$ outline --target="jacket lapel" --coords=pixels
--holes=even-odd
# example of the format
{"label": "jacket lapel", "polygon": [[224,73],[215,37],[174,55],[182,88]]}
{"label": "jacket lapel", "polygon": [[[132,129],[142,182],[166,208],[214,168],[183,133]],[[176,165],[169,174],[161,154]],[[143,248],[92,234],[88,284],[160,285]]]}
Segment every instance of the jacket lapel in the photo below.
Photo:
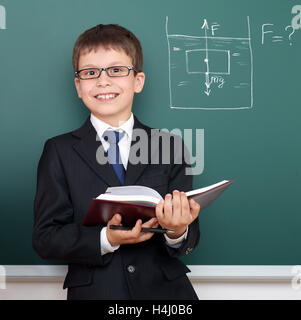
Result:
{"label": "jacket lapel", "polygon": [[103,152],[103,148],[101,142],[96,139],[97,135],[96,131],[90,121],[90,115],[82,127],[72,132],[72,135],[80,139],[73,146],[74,149],[88,166],[92,169],[97,176],[110,186],[119,186],[120,182],[111,164],[108,163],[104,164],[97,163],[96,154],[98,147],[100,152]]}

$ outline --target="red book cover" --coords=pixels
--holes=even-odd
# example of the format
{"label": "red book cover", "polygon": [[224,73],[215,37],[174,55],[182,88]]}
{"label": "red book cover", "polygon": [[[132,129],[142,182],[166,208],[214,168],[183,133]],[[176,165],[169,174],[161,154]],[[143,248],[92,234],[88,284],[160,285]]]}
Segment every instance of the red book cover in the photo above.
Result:
{"label": "red book cover", "polygon": [[[86,226],[103,225],[107,225],[107,222],[118,212],[122,217],[122,225],[131,227],[135,225],[136,221],[140,219],[144,222],[156,216],[155,213],[155,205],[140,204],[136,202],[116,201],[93,198],[83,223]],[[225,180],[218,184],[192,191],[193,195],[188,195],[192,192],[187,192],[189,199],[193,198],[196,202],[200,204],[200,211],[206,208],[214,202],[234,180],[231,180]]]}
{"label": "red book cover", "polygon": [[84,225],[88,226],[99,225],[106,225],[109,220],[115,215],[113,214],[119,213],[122,217],[122,225],[127,226],[134,226],[137,220],[140,219],[144,222],[154,217],[155,217],[155,206],[150,206],[125,202],[112,201],[108,200],[96,199],[95,197],[92,201],[84,220]]}

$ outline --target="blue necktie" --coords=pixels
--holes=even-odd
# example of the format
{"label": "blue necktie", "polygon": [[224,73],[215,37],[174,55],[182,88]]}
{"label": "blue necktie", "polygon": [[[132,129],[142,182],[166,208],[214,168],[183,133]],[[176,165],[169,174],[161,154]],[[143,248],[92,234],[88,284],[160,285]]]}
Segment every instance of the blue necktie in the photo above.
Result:
{"label": "blue necktie", "polygon": [[124,184],[125,174],[125,170],[121,160],[118,143],[123,136],[125,132],[110,131],[108,130],[104,132],[103,137],[110,145],[108,150],[107,151],[107,156],[111,165],[112,165],[115,172],[122,186]]}

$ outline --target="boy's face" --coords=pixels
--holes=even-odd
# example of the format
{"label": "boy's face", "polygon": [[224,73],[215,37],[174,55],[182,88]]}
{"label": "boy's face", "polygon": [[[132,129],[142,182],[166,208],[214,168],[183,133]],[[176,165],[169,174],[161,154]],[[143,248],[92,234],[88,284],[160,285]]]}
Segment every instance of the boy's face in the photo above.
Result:
{"label": "boy's face", "polygon": [[[133,103],[134,93],[138,93],[142,91],[145,78],[144,72],[140,72],[135,77],[133,69],[128,76],[122,77],[109,77],[105,71],[102,71],[100,77],[96,79],[82,80],[78,78],[75,78],[75,84],[78,95],[82,100],[91,113],[100,119],[114,126],[118,126],[123,122],[129,119]],[[95,68],[104,68],[114,66],[126,66],[133,67],[132,59],[122,50],[118,51],[111,49],[106,50],[100,46],[96,51],[92,50],[91,52],[82,54],[80,56],[78,64],[78,70],[94,67]]]}

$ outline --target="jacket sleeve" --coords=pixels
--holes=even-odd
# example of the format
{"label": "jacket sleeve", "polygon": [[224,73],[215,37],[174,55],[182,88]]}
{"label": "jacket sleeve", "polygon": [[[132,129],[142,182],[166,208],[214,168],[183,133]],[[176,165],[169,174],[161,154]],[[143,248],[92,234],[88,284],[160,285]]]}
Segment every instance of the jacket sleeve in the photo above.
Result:
{"label": "jacket sleeve", "polygon": [[44,148],[38,167],[36,196],[34,202],[34,226],[32,240],[33,247],[42,259],[46,259],[60,261],[66,263],[77,263],[87,265],[104,265],[108,263],[112,257],[111,253],[101,257],[100,238],[101,227],[87,227],[75,222],[72,202],[70,198],[68,186],[56,147],[53,139],[46,141]]}
{"label": "jacket sleeve", "polygon": [[[174,147],[175,148],[180,145],[182,145],[179,151],[174,152],[173,164],[171,169],[168,187],[168,192],[171,193],[176,190],[187,192],[192,190],[192,183],[193,177],[191,173],[190,157],[189,152],[182,140],[182,139],[175,138]],[[165,244],[168,254],[173,257],[177,257],[186,255],[192,252],[197,245],[200,239],[199,222],[198,218],[192,222],[189,226],[187,237],[182,243],[179,248],[173,248]]]}

